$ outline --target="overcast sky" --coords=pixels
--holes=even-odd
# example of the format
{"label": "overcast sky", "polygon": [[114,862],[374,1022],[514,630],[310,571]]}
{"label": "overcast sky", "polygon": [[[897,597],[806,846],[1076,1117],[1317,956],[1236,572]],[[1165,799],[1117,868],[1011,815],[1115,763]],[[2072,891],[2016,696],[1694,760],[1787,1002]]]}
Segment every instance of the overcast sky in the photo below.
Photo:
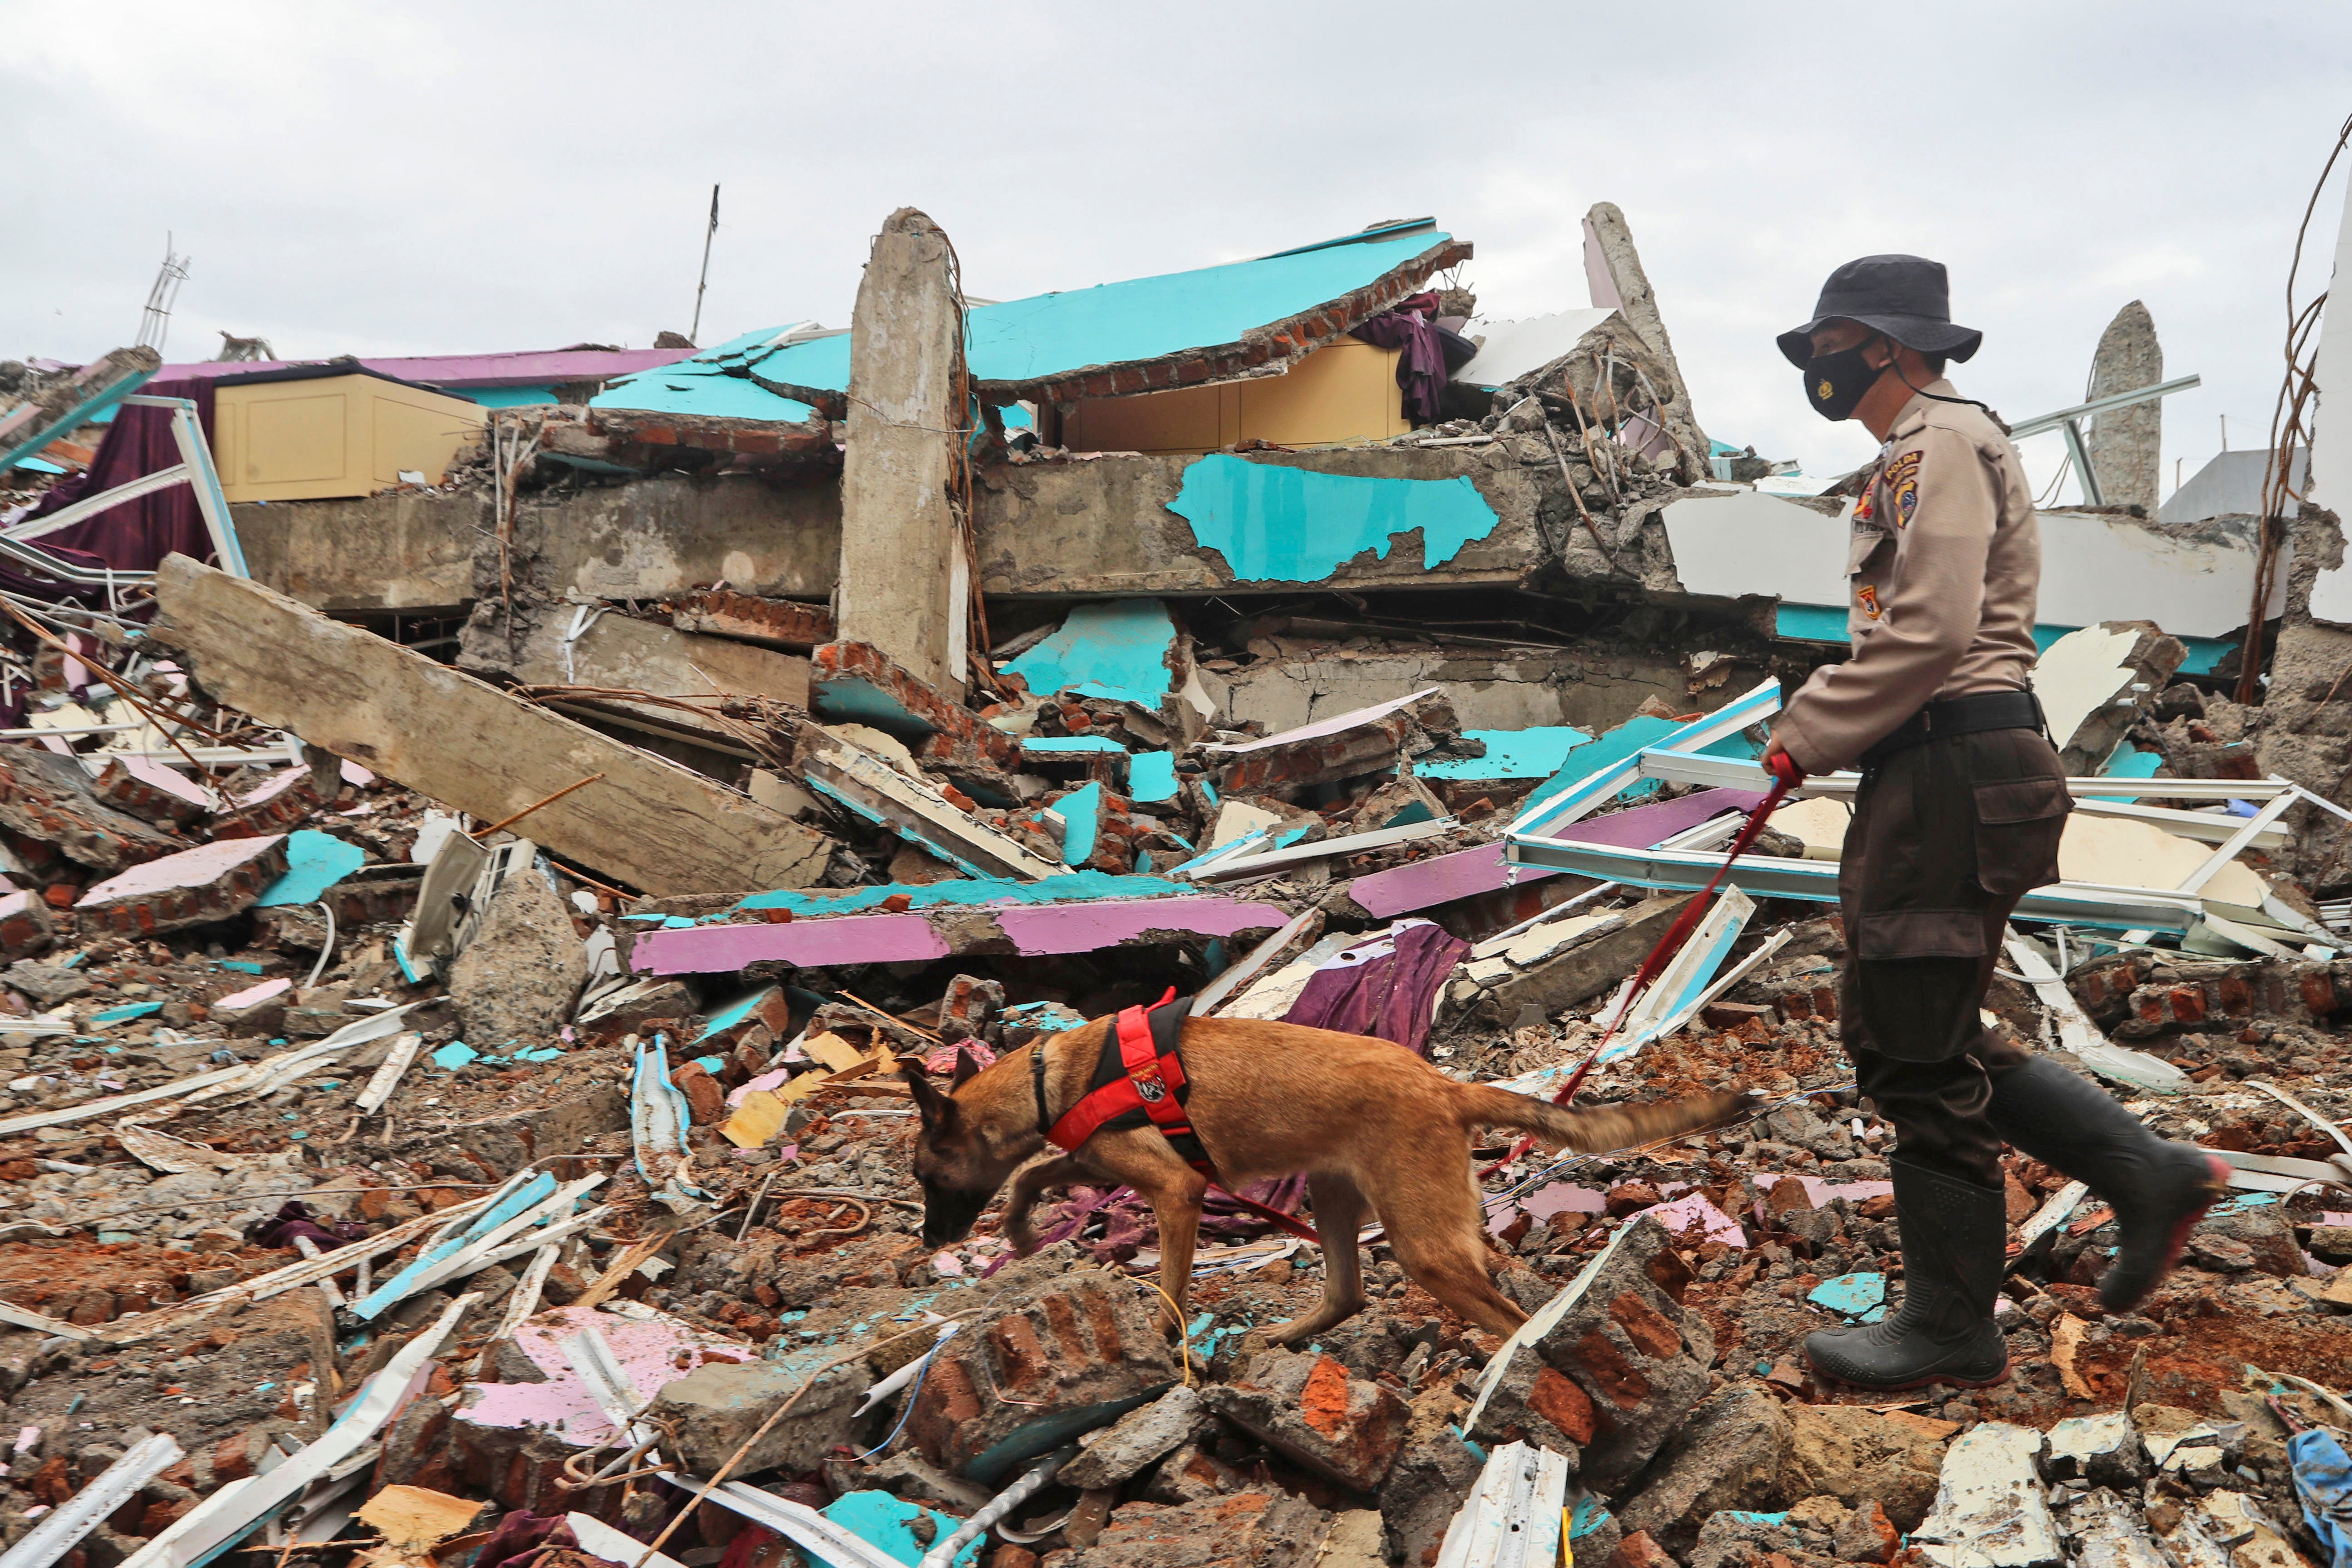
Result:
{"label": "overcast sky", "polygon": [[[1811,416],[1770,337],[1803,319],[1827,270],[1858,253],[1911,250],[1948,263],[1956,318],[1988,333],[1959,384],[2015,419],[2079,400],[2099,331],[2129,299],[2149,306],[2171,374],[2201,372],[2204,386],[2166,403],[2167,489],[2220,447],[2262,445],[2280,378],[2286,275],[2296,224],[2352,95],[2352,5],[2323,4],[1706,4],[1404,6],[1358,5],[633,5],[47,4],[1,0],[0,125],[13,166],[0,239],[0,355],[83,359],[131,340],[168,232],[192,259],[166,357],[212,358],[221,331],[265,336],[287,357],[518,350],[590,341],[639,346],[689,323],[710,184],[725,187],[700,342],[805,317],[845,322],[869,237],[892,207],[919,205],[950,233],[971,294],[999,299],[1231,260],[1422,214],[1477,245],[1465,276],[1497,316],[1584,305],[1580,217],[1604,198],[1625,210],[1708,434],[1833,473],[1868,456],[1867,435]],[[2305,291],[2326,287],[2343,200],[2340,165],[2311,227]],[[2058,440],[2026,444],[2037,474],[2055,467]]]}

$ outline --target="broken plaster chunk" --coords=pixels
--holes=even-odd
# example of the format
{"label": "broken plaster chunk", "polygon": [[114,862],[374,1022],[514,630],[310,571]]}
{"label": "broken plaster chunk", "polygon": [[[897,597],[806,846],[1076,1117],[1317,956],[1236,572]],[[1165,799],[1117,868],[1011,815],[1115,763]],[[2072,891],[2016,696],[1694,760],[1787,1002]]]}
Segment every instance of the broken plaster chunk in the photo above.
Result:
{"label": "broken plaster chunk", "polygon": [[1079,1454],[1063,1468],[1056,1479],[1058,1484],[1084,1490],[1117,1487],[1182,1444],[1213,1429],[1213,1421],[1194,1387],[1179,1386],[1150,1404],[1139,1407],[1088,1439]]}
{"label": "broken plaster chunk", "polygon": [[1380,1384],[1351,1378],[1339,1362],[1327,1355],[1268,1350],[1255,1358],[1240,1381],[1210,1386],[1202,1403],[1306,1468],[1356,1491],[1376,1490],[1402,1447],[1409,1415],[1403,1403]]}
{"label": "broken plaster chunk", "polygon": [[2041,1432],[2004,1423],[1981,1424],[1954,1441],[1944,1458],[1935,1509],[1913,1536],[1913,1544],[1940,1568],[2058,1568],[2066,1561],[2063,1544],[2044,1499],[2036,1464],[2046,1440]]}
{"label": "broken plaster chunk", "polygon": [[2058,1422],[2049,1432],[2048,1474],[2053,1480],[2086,1480],[2095,1486],[2134,1489],[2149,1474],[2150,1458],[2128,1418],[2120,1411],[2085,1417],[2073,1417]]}
{"label": "broken plaster chunk", "polygon": [[[863,1360],[854,1360],[819,1373],[812,1385],[807,1371],[785,1362],[709,1363],[662,1386],[648,1414],[653,1420],[675,1423],[682,1462],[696,1475],[713,1475],[758,1433],[758,1439],[738,1468],[752,1471],[779,1468],[799,1472],[814,1468],[835,1445],[851,1441],[853,1413],[873,1379]],[[789,1400],[791,1410],[772,1426],[762,1427]],[[825,1359],[817,1352],[803,1352],[809,1360]]]}

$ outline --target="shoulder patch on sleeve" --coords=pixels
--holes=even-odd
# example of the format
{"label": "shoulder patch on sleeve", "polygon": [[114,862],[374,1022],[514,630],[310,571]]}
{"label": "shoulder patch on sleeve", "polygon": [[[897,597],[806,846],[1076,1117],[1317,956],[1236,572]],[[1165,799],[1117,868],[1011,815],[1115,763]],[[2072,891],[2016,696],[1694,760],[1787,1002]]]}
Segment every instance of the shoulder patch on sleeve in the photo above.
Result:
{"label": "shoulder patch on sleeve", "polygon": [[1897,457],[1889,463],[1883,479],[1889,497],[1892,516],[1890,520],[1898,530],[1907,525],[1916,512],[1918,502],[1918,478],[1924,451],[1916,448]]}

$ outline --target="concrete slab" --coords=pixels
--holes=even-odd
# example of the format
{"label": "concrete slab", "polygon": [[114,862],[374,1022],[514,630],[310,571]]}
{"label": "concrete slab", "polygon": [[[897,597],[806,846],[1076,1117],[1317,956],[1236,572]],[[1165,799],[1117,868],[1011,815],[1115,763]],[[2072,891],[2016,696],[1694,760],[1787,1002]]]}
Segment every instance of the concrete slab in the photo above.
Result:
{"label": "concrete slab", "polygon": [[251,906],[288,868],[285,837],[273,835],[216,841],[139,865],[87,889],[74,907],[84,929],[145,936],[227,919]]}
{"label": "concrete slab", "polygon": [[[532,837],[553,850],[656,896],[805,885],[823,876],[832,847],[822,836],[709,780],[620,744],[559,715],[530,706],[420,654],[318,614],[268,589],[173,555],[158,569],[159,640],[186,651],[205,688],[223,701],[457,809],[494,821],[534,805]],[[604,779],[540,806],[551,796],[600,772]]]}

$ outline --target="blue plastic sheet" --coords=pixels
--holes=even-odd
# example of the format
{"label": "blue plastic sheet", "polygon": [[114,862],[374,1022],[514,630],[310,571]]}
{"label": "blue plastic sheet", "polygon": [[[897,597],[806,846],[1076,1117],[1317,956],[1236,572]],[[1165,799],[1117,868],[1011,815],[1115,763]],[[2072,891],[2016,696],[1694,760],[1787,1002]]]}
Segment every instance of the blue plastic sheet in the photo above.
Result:
{"label": "blue plastic sheet", "polygon": [[2288,1449],[2294,1488],[2307,1524],[2331,1556],[2327,1568],[2352,1568],[2352,1459],[2333,1433],[2321,1427],[2301,1432],[2289,1440]]}

